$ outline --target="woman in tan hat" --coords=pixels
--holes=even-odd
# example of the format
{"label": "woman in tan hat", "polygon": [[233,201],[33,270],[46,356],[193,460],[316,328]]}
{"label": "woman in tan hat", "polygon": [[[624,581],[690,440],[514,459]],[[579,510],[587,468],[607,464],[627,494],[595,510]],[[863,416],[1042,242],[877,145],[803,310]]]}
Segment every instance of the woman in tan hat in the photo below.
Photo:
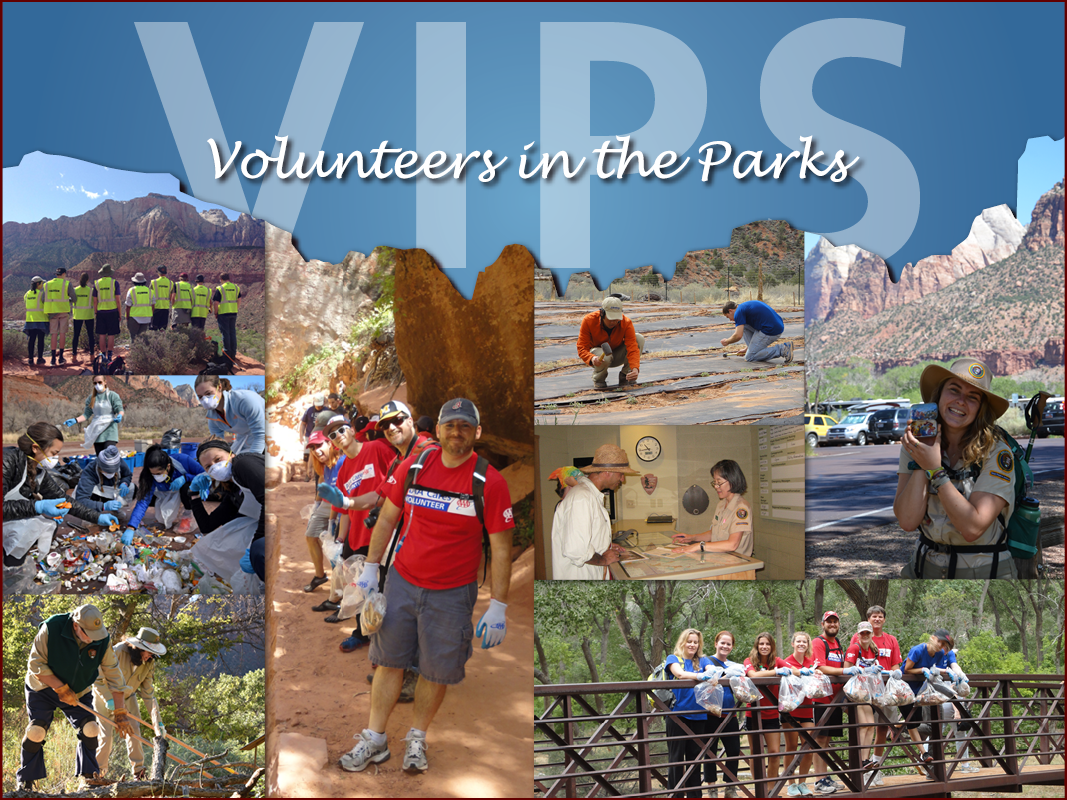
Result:
{"label": "woman in tan hat", "polygon": [[996,421],[1008,409],[1008,401],[990,391],[992,376],[986,364],[974,359],[959,359],[947,369],[937,365],[926,366],[919,381],[922,401],[937,404],[938,435],[920,440],[909,430],[903,435],[894,512],[903,530],[921,532],[914,556],[901,572],[903,578],[1017,578],[1007,545],[1005,527],[1014,508],[1015,488],[1014,459],[1009,446],[1000,438]]}
{"label": "woman in tan hat", "polygon": [[747,490],[747,481],[738,463],[727,459],[716,463],[711,470],[712,482],[719,500],[717,505],[711,530],[691,536],[684,534],[675,534],[673,541],[689,545],[679,549],[683,552],[709,551],[718,552],[734,552],[750,558],[753,548],[752,508],[742,496]]}

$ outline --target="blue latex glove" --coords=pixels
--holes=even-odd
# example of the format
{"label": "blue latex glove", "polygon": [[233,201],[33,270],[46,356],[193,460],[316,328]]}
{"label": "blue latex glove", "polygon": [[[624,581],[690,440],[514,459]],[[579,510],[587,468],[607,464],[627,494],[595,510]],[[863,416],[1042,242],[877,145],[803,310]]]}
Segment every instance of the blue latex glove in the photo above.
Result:
{"label": "blue latex glove", "polygon": [[195,494],[199,494],[201,500],[206,500],[210,494],[211,482],[210,476],[203,472],[202,474],[195,476],[190,484],[190,491]]}
{"label": "blue latex glove", "polygon": [[97,517],[97,524],[103,527],[108,527],[113,524],[118,524],[118,520],[113,514],[103,513]]}
{"label": "blue latex glove", "polygon": [[710,681],[716,679],[716,676],[707,673],[703,673],[699,675],[699,680],[703,682]]}
{"label": "blue latex glove", "polygon": [[115,423],[121,423],[123,419],[123,414],[119,413],[115,419]]}
{"label": "blue latex glove", "polygon": [[34,507],[37,514],[53,518],[65,516],[69,512],[70,508],[58,508],[58,504],[70,502],[65,497],[50,499],[44,499],[35,501]]}
{"label": "blue latex glove", "polygon": [[776,675],[781,676],[787,676],[792,675],[792,670],[787,667],[781,667],[776,670]]}
{"label": "blue latex glove", "polygon": [[371,591],[378,591],[378,579],[379,563],[365,563],[364,569],[357,581],[357,586],[363,591],[365,595],[369,595]]}
{"label": "blue latex glove", "polygon": [[339,528],[339,519],[335,517],[330,523],[330,535],[336,542]]}
{"label": "blue latex glove", "polygon": [[333,506],[337,508],[344,508],[344,494],[336,487],[323,482],[318,485],[317,494],[322,498],[327,501]]}
{"label": "blue latex glove", "polygon": [[502,643],[506,633],[506,621],[505,616],[506,604],[491,598],[488,609],[479,621],[475,632],[475,636],[482,636],[482,649],[489,649]]}
{"label": "blue latex glove", "polygon": [[123,545],[131,545],[134,537],[135,529],[129,526],[122,535],[121,540]]}
{"label": "blue latex glove", "polygon": [[239,563],[242,571],[249,574],[253,574],[254,572],[250,557],[250,548],[246,550]]}
{"label": "blue latex glove", "polygon": [[873,664],[864,668],[864,673],[870,675],[880,675],[882,670],[881,666],[877,664]]}
{"label": "blue latex glove", "polygon": [[861,674],[863,670],[857,664],[852,666],[846,667],[843,670],[843,674],[847,676],[856,676]]}
{"label": "blue latex glove", "polygon": [[62,423],[67,427],[71,427],[77,424],[77,418],[71,418]]}
{"label": "blue latex glove", "polygon": [[122,483],[119,487],[118,492],[120,497],[124,498],[128,496],[131,490],[131,485],[128,483]]}
{"label": "blue latex glove", "polygon": [[901,670],[887,670],[883,669],[881,672],[881,677],[886,678],[897,679],[897,680],[901,679],[902,675]]}
{"label": "blue latex glove", "polygon": [[116,511],[122,508],[124,502],[120,499],[112,499],[114,500],[107,501],[103,503],[103,509],[108,512],[112,511]]}
{"label": "blue latex glove", "polygon": [[815,671],[811,668],[805,667],[800,669],[800,674],[803,676],[808,676],[812,675]]}
{"label": "blue latex glove", "polygon": [[108,710],[113,711],[114,709],[114,699],[107,699],[106,703]]}
{"label": "blue latex glove", "polygon": [[929,668],[923,667],[922,672],[923,676],[929,681],[932,677],[932,673]]}
{"label": "blue latex glove", "polygon": [[172,481],[169,485],[169,489],[172,491],[177,491],[186,484],[186,480],[185,476],[180,475]]}

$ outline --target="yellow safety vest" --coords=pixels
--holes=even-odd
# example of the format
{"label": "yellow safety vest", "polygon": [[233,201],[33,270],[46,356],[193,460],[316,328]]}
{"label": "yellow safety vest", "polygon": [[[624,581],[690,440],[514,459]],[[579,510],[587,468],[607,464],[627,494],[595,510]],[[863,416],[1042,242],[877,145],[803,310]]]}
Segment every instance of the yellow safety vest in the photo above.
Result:
{"label": "yellow safety vest", "polygon": [[238,287],[229,281],[217,287],[221,297],[218,314],[235,314],[239,311],[237,302],[238,296]]}
{"label": "yellow safety vest", "polygon": [[191,318],[207,318],[210,304],[211,290],[207,287],[203,285],[197,285],[193,290],[194,297]]}
{"label": "yellow safety vest", "polygon": [[25,318],[26,322],[47,322],[48,316],[44,309],[44,293],[42,289],[32,290],[25,292],[24,299],[26,314]]}
{"label": "yellow safety vest", "polygon": [[185,281],[180,281],[176,284],[177,288],[177,298],[173,308],[180,309],[191,309],[193,297],[191,284]]}
{"label": "yellow safety vest", "polygon": [[94,318],[94,313],[92,307],[92,287],[88,286],[83,287],[78,286],[73,289],[76,297],[73,310],[73,318],[77,320],[89,320]]}
{"label": "yellow safety vest", "polygon": [[129,316],[133,317],[150,318],[152,315],[152,293],[150,289],[142,285],[137,285],[132,288],[134,295],[134,303],[130,308]]}
{"label": "yellow safety vest", "polygon": [[106,277],[95,280],[95,287],[97,292],[98,300],[97,311],[114,310],[118,308],[118,303],[115,292],[116,282],[112,277]]}
{"label": "yellow safety vest", "polygon": [[45,283],[45,289],[46,293],[44,309],[47,314],[65,313],[71,311],[69,296],[70,281],[58,276]]}
{"label": "yellow safety vest", "polygon": [[152,294],[154,309],[161,310],[170,309],[170,299],[173,286],[173,282],[164,277],[159,277],[151,282],[150,287]]}

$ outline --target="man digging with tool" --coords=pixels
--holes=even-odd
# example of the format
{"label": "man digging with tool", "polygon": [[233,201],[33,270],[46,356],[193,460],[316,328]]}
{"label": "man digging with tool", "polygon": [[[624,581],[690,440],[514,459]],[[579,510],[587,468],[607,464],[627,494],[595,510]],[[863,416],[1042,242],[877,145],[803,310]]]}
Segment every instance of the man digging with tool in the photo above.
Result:
{"label": "man digging with tool", "polygon": [[[111,716],[120,698],[125,706],[125,699],[129,697],[136,712],[136,692],[149,710],[156,736],[163,736],[166,731],[154,691],[153,681],[157,657],[165,655],[167,650],[161,642],[159,633],[152,628],[142,627],[136,635],[115,646],[114,651],[126,688],[122,697],[113,696],[104,677],[100,675],[93,687],[93,705],[97,713],[103,716]],[[135,736],[124,736],[134,780],[144,780],[146,775],[143,748],[138,738],[141,732],[140,724],[131,720],[129,724]],[[109,759],[116,737],[114,729],[104,725],[96,755],[101,776],[107,772]]]}
{"label": "man digging with tool", "polygon": [[784,342],[778,345],[773,344],[784,333],[784,322],[774,309],[761,301],[751,300],[740,304],[730,301],[723,306],[722,313],[736,326],[733,335],[719,340],[724,347],[743,339],[747,347],[744,357],[747,362],[765,361],[781,356],[786,364],[791,363],[793,356],[793,347],[791,342]]}
{"label": "man digging with tool", "polygon": [[645,337],[635,331],[632,321],[622,313],[622,300],[613,296],[605,298],[600,309],[586,315],[582,321],[577,342],[577,351],[579,358],[593,369],[593,381],[595,389],[607,389],[608,368],[621,367],[617,387],[624,388],[637,383],[640,367],[640,355],[643,351]]}
{"label": "man digging with tool", "polygon": [[132,732],[124,702],[126,687],[100,611],[95,605],[82,605],[70,614],[57,614],[44,621],[35,637],[28,661],[25,692],[29,722],[22,744],[20,768],[16,772],[17,789],[33,790],[35,782],[46,778],[44,742],[56,710],[61,710],[78,732],[75,770],[81,788],[109,783],[101,777],[96,755],[100,726],[87,706],[92,685],[100,673],[115,698],[114,721],[116,727],[126,736]]}

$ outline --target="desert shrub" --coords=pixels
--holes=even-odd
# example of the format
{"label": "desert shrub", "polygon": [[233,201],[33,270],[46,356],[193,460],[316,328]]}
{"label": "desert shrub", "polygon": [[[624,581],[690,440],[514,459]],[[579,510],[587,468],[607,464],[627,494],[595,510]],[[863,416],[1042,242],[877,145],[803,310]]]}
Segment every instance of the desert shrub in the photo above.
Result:
{"label": "desert shrub", "polygon": [[27,353],[27,344],[28,336],[20,331],[15,330],[3,329],[3,355],[5,359],[21,359],[26,357]]}
{"label": "desert shrub", "polygon": [[127,367],[134,374],[168,375],[188,374],[199,371],[199,367],[213,355],[213,348],[202,332],[193,328],[184,328],[176,330],[156,331],[147,331],[139,335],[130,349]]}

